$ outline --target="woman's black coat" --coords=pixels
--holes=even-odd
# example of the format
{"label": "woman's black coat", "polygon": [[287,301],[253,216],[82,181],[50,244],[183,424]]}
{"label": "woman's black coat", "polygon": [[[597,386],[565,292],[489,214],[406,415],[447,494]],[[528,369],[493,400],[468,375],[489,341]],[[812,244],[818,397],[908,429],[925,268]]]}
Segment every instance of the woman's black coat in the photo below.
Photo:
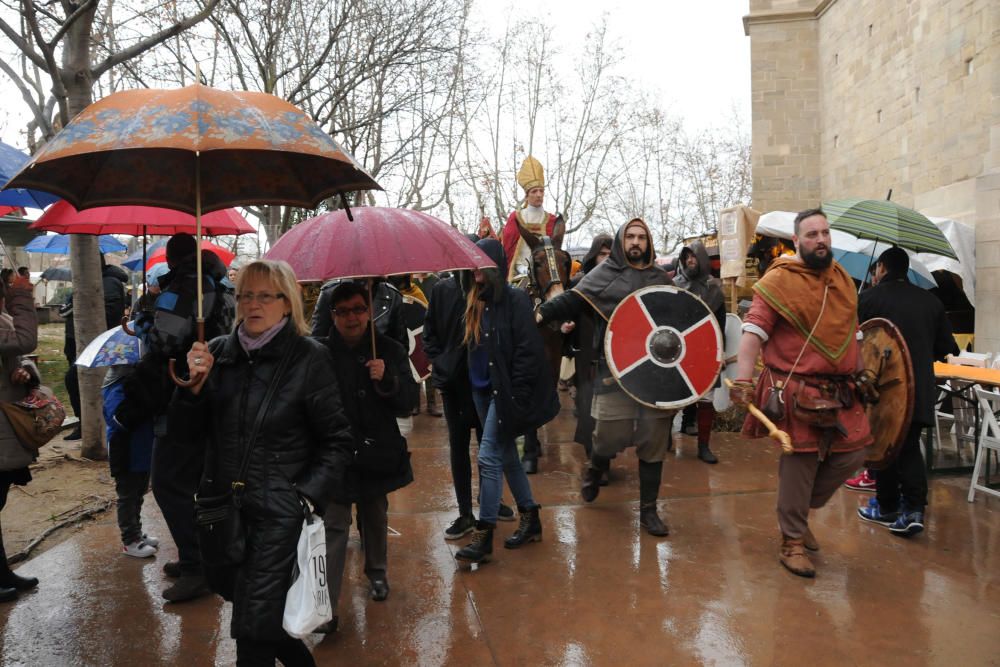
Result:
{"label": "woman's black coat", "polygon": [[204,434],[208,441],[201,494],[223,493],[236,480],[251,431],[273,375],[289,346],[295,346],[258,436],[247,475],[242,514],[248,530],[246,560],[232,572],[214,573],[234,581],[231,636],[275,641],[286,636],[282,628],[282,617],[304,514],[299,496],[306,496],[321,513],[344,484],[344,475],[353,453],[349,423],[343,411],[330,353],[318,342],[298,335],[290,321],[272,341],[249,356],[242,349],[235,333],[212,340],[209,346],[216,362],[199,396],[180,390],[171,405],[171,426],[178,429],[177,441],[191,441]]}
{"label": "woman's black coat", "polygon": [[334,326],[325,342],[333,357],[335,371],[345,413],[350,423],[356,443],[367,438],[374,440],[376,446],[395,449],[398,461],[396,468],[383,475],[362,472],[354,466],[348,468],[345,486],[336,493],[334,501],[343,504],[385,495],[414,481],[405,439],[401,435],[395,418],[409,416],[417,398],[419,389],[412,376],[407,352],[397,341],[376,333],[375,346],[377,357],[385,360],[385,374],[382,381],[374,383],[365,364],[372,358],[372,346],[369,328],[360,344],[353,348],[348,346]]}
{"label": "woman's black coat", "polygon": [[542,338],[535,322],[530,300],[526,292],[505,284],[494,287],[490,292],[497,297],[486,300],[484,319],[490,325],[483,331],[480,343],[489,349],[491,387],[500,430],[509,437],[515,437],[543,426],[558,414],[560,406],[553,379],[545,355]]}

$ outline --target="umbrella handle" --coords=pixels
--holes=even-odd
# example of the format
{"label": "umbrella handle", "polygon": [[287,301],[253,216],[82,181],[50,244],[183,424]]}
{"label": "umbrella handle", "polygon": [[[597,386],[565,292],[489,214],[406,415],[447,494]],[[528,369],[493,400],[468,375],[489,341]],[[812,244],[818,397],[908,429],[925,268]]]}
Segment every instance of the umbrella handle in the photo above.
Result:
{"label": "umbrella handle", "polygon": [[184,379],[177,376],[175,370],[176,359],[169,359],[168,366],[169,374],[172,381],[179,387],[186,388],[194,385],[195,381],[189,378],[188,379]]}
{"label": "umbrella handle", "polygon": [[[176,359],[170,359],[168,363],[168,369],[171,380],[179,387],[185,388],[193,386],[197,382],[190,378],[184,379],[177,376],[175,370]],[[198,342],[204,343],[205,338],[204,327],[204,318],[197,318],[197,325]]]}
{"label": "umbrella handle", "polygon": [[131,336],[136,336],[136,332],[129,327],[129,320],[127,316],[123,316],[121,322],[121,327],[123,331],[127,334]]}

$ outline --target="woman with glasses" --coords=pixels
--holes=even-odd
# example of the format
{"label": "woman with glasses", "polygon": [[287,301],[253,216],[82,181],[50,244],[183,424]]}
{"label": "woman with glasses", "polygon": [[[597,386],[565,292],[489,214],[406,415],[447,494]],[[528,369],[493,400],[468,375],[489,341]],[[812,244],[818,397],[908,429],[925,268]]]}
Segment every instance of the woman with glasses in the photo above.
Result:
{"label": "woman with glasses", "polygon": [[[239,478],[241,465],[255,430],[257,435],[249,460],[242,499],[242,516],[246,530],[246,552],[241,564],[207,573],[214,590],[233,602],[231,634],[237,641],[237,666],[274,665],[277,658],[287,667],[315,664],[304,643],[287,635],[281,627],[286,594],[290,585],[305,508],[312,506],[321,514],[343,483],[344,472],[354,453],[349,424],[344,414],[331,357],[322,345],[304,335],[309,331],[293,270],[285,262],[258,260],[241,269],[236,283],[237,329],[206,344],[195,343],[186,357],[194,386],[179,392],[173,403],[171,424],[183,424],[207,439],[205,470],[200,495],[220,495]],[[268,405],[262,405],[272,382],[278,382]]]}
{"label": "woman with glasses", "polygon": [[[351,425],[356,451],[354,464],[348,469],[344,486],[336,495],[325,515],[330,600],[337,607],[345,564],[352,505],[357,506],[357,518],[364,554],[364,571],[369,580],[369,596],[376,602],[386,601],[390,590],[387,574],[388,540],[388,494],[412,483],[413,476],[407,444],[398,427],[396,417],[408,416],[418,396],[418,387],[413,378],[406,349],[396,341],[375,331],[373,337],[368,289],[362,284],[345,280],[331,290],[331,317],[333,325],[325,342],[333,358],[337,383],[341,389],[344,410]],[[334,632],[338,625],[336,618],[319,631]]]}
{"label": "woman with glasses", "polygon": [[505,540],[504,547],[513,549],[541,539],[540,506],[534,501],[528,479],[518,455],[514,438],[549,422],[559,412],[559,401],[544,353],[542,338],[537,328],[527,292],[509,287],[500,276],[507,276],[506,260],[502,245],[494,239],[483,239],[476,244],[499,267],[473,271],[473,282],[466,286],[465,333],[464,342],[468,351],[468,370],[473,400],[483,428],[478,453],[480,473],[480,516],[475,526],[471,543],[456,553],[456,559],[477,563],[490,560],[504,476],[518,506],[520,523],[513,535]]}

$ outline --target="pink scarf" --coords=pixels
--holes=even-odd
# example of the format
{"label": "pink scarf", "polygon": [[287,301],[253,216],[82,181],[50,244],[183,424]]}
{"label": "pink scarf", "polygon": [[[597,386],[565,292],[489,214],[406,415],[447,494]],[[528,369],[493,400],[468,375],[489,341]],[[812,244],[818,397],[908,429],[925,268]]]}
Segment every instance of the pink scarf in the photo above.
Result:
{"label": "pink scarf", "polygon": [[240,324],[237,331],[239,341],[244,351],[248,354],[263,347],[268,343],[283,329],[289,318],[286,316],[278,323],[255,337],[246,332],[243,321]]}

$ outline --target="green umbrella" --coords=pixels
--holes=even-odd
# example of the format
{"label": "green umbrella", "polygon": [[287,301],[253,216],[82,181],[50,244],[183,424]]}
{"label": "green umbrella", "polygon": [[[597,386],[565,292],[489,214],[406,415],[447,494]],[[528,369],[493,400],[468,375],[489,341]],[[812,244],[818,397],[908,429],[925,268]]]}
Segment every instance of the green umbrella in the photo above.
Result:
{"label": "green umbrella", "polygon": [[928,252],[956,259],[956,254],[944,235],[933,222],[918,212],[887,200],[853,199],[845,199],[825,202],[822,207],[828,218],[831,228],[847,232],[859,237],[883,241],[917,252]]}

